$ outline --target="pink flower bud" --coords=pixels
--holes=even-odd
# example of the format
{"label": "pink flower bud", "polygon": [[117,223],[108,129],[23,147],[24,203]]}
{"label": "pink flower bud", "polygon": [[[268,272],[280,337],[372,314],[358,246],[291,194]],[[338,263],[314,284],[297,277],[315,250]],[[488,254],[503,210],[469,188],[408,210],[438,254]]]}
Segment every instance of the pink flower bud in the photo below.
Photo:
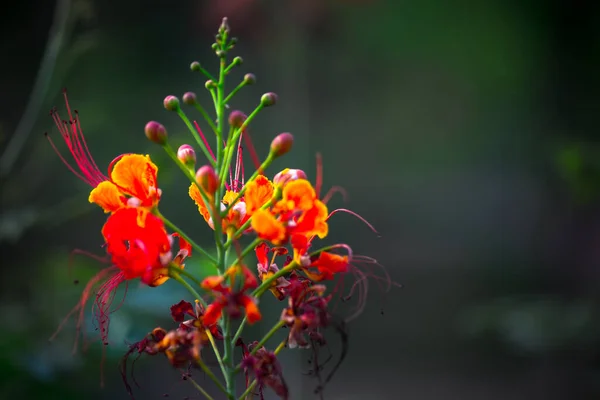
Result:
{"label": "pink flower bud", "polygon": [[166,97],[165,98],[163,102],[165,108],[169,111],[175,111],[180,108],[179,107],[179,100],[176,96],[170,95]]}
{"label": "pink flower bud", "polygon": [[300,179],[307,179],[307,176],[303,170],[286,168],[274,176],[273,183],[277,186],[283,186],[289,182]]}
{"label": "pink flower bud", "polygon": [[230,125],[235,128],[240,128],[245,121],[246,121],[247,117],[243,112],[236,110],[235,110],[230,113],[229,118],[228,120]]}
{"label": "pink flower bud", "polygon": [[193,92],[185,92],[183,96],[183,102],[188,105],[194,105],[196,102],[196,94]]}
{"label": "pink flower bud", "polygon": [[256,78],[254,74],[250,73],[248,73],[244,75],[244,79],[243,80],[245,84],[250,85],[255,83],[256,82]]}
{"label": "pink flower bud", "polygon": [[196,154],[192,146],[188,145],[189,144],[185,144],[180,146],[177,152],[177,156],[180,161],[187,166],[193,168],[196,162]]}
{"label": "pink flower bud", "polygon": [[289,152],[292,147],[293,143],[293,135],[290,133],[281,133],[273,139],[270,149],[274,157],[279,157]]}
{"label": "pink flower bud", "polygon": [[196,181],[201,188],[210,196],[214,195],[218,189],[219,185],[219,181],[217,176],[212,166],[208,165],[204,165],[196,171]]}
{"label": "pink flower bud", "polygon": [[266,107],[275,105],[278,99],[278,97],[275,93],[271,92],[262,95],[261,100],[261,104]]}
{"label": "pink flower bud", "polygon": [[148,139],[152,142],[161,145],[165,145],[167,141],[167,132],[164,126],[158,122],[154,121],[151,121],[146,124],[145,129],[145,134]]}

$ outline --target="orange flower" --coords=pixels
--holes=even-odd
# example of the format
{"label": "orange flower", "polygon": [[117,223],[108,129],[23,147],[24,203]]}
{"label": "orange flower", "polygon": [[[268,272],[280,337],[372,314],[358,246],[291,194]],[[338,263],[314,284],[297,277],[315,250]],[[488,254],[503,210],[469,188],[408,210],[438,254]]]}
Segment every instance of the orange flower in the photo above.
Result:
{"label": "orange flower", "polygon": [[92,190],[89,196],[89,201],[98,205],[107,213],[112,213],[120,209],[128,206],[135,207],[141,207],[150,209],[158,205],[161,193],[157,186],[157,174],[158,170],[157,166],[153,163],[148,155],[132,154],[127,154],[119,157],[109,166],[109,177],[107,181],[102,182]]}
{"label": "orange flower", "polygon": [[328,212],[326,205],[317,198],[315,191],[310,182],[304,179],[298,179],[285,184],[282,193],[282,199],[275,204],[270,210],[259,210],[252,216],[252,227],[260,237],[276,245],[280,245],[286,242],[291,235],[300,234],[306,236],[316,236],[323,238],[328,234],[328,226],[327,222]]}
{"label": "orange flower", "polygon": [[[221,202],[221,213],[232,204],[226,216],[222,219],[223,231],[232,227],[236,229],[242,225],[261,207],[271,199],[274,191],[273,185],[269,179],[260,174],[256,179],[246,184],[244,195],[236,201],[240,191],[230,190],[226,191]],[[214,224],[210,215],[209,209],[205,203],[196,184],[191,184],[189,188],[189,194],[196,204],[200,213],[208,224],[214,229]]]}
{"label": "orange flower", "polygon": [[[127,154],[116,158],[109,167],[109,177],[105,176],[99,169],[88,148],[81,126],[77,111],[72,111],[68,102],[66,91],[63,92],[69,120],[62,120],[56,110],[52,110],[51,115],[75,163],[75,168],[61,155],[51,138],[48,136],[51,145],[65,165],[78,177],[94,188],[87,199],[92,203],[96,203],[107,213],[113,213],[125,207],[140,207],[151,209],[157,205],[160,197],[160,191],[157,186],[157,168],[147,155]],[[144,220],[143,215],[140,215],[140,221]]]}
{"label": "orange flower", "polygon": [[245,187],[244,199],[246,204],[246,212],[248,216],[251,216],[272,198],[274,190],[273,185],[270,180],[263,175],[259,175],[256,179],[247,183]]}

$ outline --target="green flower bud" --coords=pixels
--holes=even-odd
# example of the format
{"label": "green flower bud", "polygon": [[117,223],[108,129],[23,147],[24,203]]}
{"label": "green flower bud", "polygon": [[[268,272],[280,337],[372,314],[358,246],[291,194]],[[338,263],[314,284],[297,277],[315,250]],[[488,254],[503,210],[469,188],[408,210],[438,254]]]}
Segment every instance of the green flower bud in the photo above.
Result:
{"label": "green flower bud", "polygon": [[275,105],[278,99],[278,97],[275,93],[271,92],[267,93],[266,93],[261,97],[261,101],[262,105],[266,107]]}
{"label": "green flower bud", "polygon": [[244,83],[248,85],[254,84],[256,82],[256,78],[254,74],[250,73],[248,73],[244,75]]}
{"label": "green flower bud", "polygon": [[179,100],[176,96],[170,95],[166,97],[165,98],[163,102],[165,108],[169,111],[175,111],[180,108],[179,107]]}
{"label": "green flower bud", "polygon": [[190,66],[191,71],[196,72],[200,72],[201,70],[201,66],[199,62],[197,61],[195,61],[191,63]]}

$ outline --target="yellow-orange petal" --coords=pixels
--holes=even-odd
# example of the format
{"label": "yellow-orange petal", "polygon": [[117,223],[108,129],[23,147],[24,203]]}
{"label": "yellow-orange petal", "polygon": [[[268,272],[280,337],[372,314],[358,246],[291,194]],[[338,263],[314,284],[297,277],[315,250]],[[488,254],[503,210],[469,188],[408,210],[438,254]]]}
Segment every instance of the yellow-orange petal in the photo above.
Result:
{"label": "yellow-orange petal", "polygon": [[224,276],[209,276],[204,279],[201,284],[201,288],[208,290],[213,290],[217,288],[222,284],[224,280]]}
{"label": "yellow-orange petal", "polygon": [[246,295],[240,299],[240,301],[242,306],[244,307],[248,322],[248,323],[252,324],[260,320],[262,316],[258,307],[254,299]]}
{"label": "yellow-orange petal", "polygon": [[272,198],[274,189],[272,182],[263,175],[259,175],[256,179],[246,184],[246,189],[244,195],[244,200],[246,204],[246,215],[252,215],[257,210],[259,209]]}
{"label": "yellow-orange petal", "polygon": [[310,182],[304,179],[299,179],[288,183],[284,188],[282,195],[282,200],[278,202],[278,207],[288,211],[295,210],[308,210],[313,207],[313,203],[316,199],[316,193]]}
{"label": "yellow-orange petal", "polygon": [[224,204],[227,206],[231,204],[237,197],[238,196],[238,192],[227,190],[223,197],[222,202]]}
{"label": "yellow-orange petal", "polygon": [[324,203],[319,200],[315,200],[314,206],[318,209],[318,214],[315,220],[315,225],[314,230],[312,233],[316,235],[321,239],[327,236],[328,232],[328,225],[327,221],[328,211],[327,207]]}
{"label": "yellow-orange petal", "polygon": [[149,281],[148,286],[152,287],[156,287],[161,285],[165,283],[169,278],[168,273],[168,268],[161,268],[153,271],[152,272],[152,278],[150,282]]}
{"label": "yellow-orange petal", "polygon": [[189,195],[194,201],[198,207],[199,212],[207,222],[210,218],[210,214],[208,209],[205,204],[203,199],[197,186],[193,182],[189,188]]}
{"label": "yellow-orange petal", "polygon": [[251,220],[251,226],[260,238],[267,240],[276,245],[281,245],[286,236],[286,230],[282,223],[275,218],[269,211],[259,209],[254,214]]}
{"label": "yellow-orange petal", "polygon": [[103,209],[105,213],[112,213],[126,206],[126,202],[116,186],[110,181],[101,182],[91,191],[88,199],[90,203],[94,203],[98,205]]}
{"label": "yellow-orange petal", "polygon": [[153,163],[148,155],[132,154],[128,154],[121,157],[114,165],[110,173],[110,179],[115,184],[125,193],[139,199],[144,203],[149,202],[154,202],[158,200],[157,183],[157,174],[158,170],[157,166]]}

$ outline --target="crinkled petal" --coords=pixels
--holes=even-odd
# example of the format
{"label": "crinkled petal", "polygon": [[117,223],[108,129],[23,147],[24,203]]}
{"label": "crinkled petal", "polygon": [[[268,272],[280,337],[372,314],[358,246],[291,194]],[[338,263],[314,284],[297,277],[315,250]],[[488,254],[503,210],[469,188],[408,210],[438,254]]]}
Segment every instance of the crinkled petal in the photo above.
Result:
{"label": "crinkled petal", "polygon": [[88,199],[90,203],[94,203],[98,205],[107,213],[113,213],[126,206],[126,199],[121,194],[116,185],[109,181],[100,182],[91,192]]}

